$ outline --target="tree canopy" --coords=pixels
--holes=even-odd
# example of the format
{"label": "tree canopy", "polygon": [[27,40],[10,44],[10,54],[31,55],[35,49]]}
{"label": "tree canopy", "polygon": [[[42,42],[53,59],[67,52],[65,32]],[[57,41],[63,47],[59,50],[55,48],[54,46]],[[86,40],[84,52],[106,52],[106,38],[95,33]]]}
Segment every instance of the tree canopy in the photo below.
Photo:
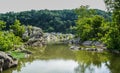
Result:
{"label": "tree canopy", "polygon": [[[42,28],[44,32],[55,32],[70,33],[74,33],[74,31],[72,31],[72,29],[76,24],[75,25],[75,20],[77,20],[77,18],[78,14],[75,13],[75,9],[71,9],[73,10],[36,10],[26,11],[14,13],[15,12],[9,12],[4,14],[0,14],[0,20],[1,20],[5,21],[7,26],[6,25],[6,29],[9,29],[9,26],[14,23],[14,22],[16,19],[20,20],[21,24],[28,25],[36,26]],[[101,10],[95,9],[96,15],[99,15],[104,17],[109,20],[110,20],[110,14],[106,12]],[[81,16],[84,15],[85,15],[85,13],[83,14],[81,10],[80,14],[81,12]],[[89,10],[88,11],[89,13]]]}

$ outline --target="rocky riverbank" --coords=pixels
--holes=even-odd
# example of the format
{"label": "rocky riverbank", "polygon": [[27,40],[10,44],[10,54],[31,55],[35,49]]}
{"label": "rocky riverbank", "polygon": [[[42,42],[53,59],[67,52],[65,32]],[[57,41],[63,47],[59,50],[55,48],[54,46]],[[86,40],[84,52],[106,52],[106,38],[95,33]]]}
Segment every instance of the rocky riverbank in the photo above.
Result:
{"label": "rocky riverbank", "polygon": [[19,61],[11,56],[11,55],[4,52],[0,51],[0,72],[1,72],[6,69],[17,66],[18,62]]}
{"label": "rocky riverbank", "polygon": [[[17,52],[15,53],[19,52],[24,54],[25,56],[29,54],[31,54],[33,53],[28,50],[25,48],[32,47],[43,47],[41,46],[45,45],[45,41],[43,35],[44,35],[41,28],[30,26],[26,26],[25,29],[26,27],[25,32],[22,37],[22,38],[24,41],[25,42],[21,45],[14,45],[13,50],[11,51]],[[11,53],[8,54],[8,53],[0,51],[0,72],[1,72],[6,69],[17,66],[18,62],[18,60],[17,59],[12,57]]]}
{"label": "rocky riverbank", "polygon": [[74,35],[73,34],[69,34],[57,33],[53,32],[51,33],[44,33],[44,37],[46,42],[49,43],[55,43],[59,42],[66,43],[65,41],[67,41],[74,38]]}
{"label": "rocky riverbank", "polygon": [[[80,45],[76,44],[78,45],[77,47],[75,43],[73,47],[72,45],[70,48],[72,50],[82,50],[91,51],[98,52],[102,52],[108,49],[106,47],[103,43],[96,41],[85,41],[81,43],[78,44]],[[78,43],[78,42],[77,41],[77,43]]]}
{"label": "rocky riverbank", "polygon": [[81,46],[71,46],[70,49],[73,50],[78,50],[76,51],[81,50],[89,51],[96,52],[102,52],[106,50],[106,49],[101,48],[97,47],[93,47],[89,46],[90,47],[84,46],[85,47]]}

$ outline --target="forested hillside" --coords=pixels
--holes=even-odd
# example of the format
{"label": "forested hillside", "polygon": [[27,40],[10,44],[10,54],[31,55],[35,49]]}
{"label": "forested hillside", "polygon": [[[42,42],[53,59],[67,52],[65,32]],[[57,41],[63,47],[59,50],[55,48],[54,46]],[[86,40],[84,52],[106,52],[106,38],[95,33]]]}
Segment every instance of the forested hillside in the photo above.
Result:
{"label": "forested hillside", "polygon": [[[16,19],[20,20],[20,21],[22,24],[36,26],[42,28],[44,32],[55,32],[70,33],[75,33],[72,30],[73,26],[75,26],[75,21],[77,18],[77,16],[74,9],[72,10],[39,10],[35,11],[37,10],[25,11],[16,13],[12,12],[9,12],[4,14],[0,14],[0,20],[1,20],[5,21],[7,26],[6,29],[9,29],[9,27],[15,20]],[[102,10],[95,9],[96,14],[94,15],[100,15],[104,17],[105,19],[110,21],[111,20],[110,15],[111,17],[111,14],[104,12],[106,11],[100,11]]]}

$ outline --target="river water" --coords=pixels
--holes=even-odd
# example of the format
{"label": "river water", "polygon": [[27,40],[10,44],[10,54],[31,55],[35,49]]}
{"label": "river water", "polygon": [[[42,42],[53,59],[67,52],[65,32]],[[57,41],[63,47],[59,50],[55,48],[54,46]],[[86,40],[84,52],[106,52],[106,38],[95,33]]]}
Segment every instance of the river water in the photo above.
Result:
{"label": "river water", "polygon": [[74,51],[70,50],[68,45],[56,44],[54,45],[47,45],[46,47],[40,48],[34,48],[30,49],[33,53],[32,55],[27,58],[23,59],[25,58],[19,60],[19,65],[15,68],[11,68],[7,70],[3,71],[3,73],[120,73],[120,56],[114,55],[107,52],[101,53],[92,52],[82,51]]}

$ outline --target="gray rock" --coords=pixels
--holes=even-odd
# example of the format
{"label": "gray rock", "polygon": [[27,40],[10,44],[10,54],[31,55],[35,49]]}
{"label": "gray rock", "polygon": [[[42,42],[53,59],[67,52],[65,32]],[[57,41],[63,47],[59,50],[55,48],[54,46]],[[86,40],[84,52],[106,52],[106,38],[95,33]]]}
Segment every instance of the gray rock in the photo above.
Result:
{"label": "gray rock", "polygon": [[69,39],[69,44],[80,44],[80,38],[75,38],[70,40]]}
{"label": "gray rock", "polygon": [[94,48],[86,48],[86,51],[94,51],[96,49]]}
{"label": "gray rock", "polygon": [[85,41],[81,44],[84,46],[91,46],[92,45],[92,41]]}
{"label": "gray rock", "polygon": [[[26,27],[26,31],[23,35],[23,39],[28,38],[27,42],[25,44],[26,46],[39,47],[40,47],[45,44],[45,39],[43,37],[43,33],[41,28],[35,27],[30,27],[32,28]],[[30,31],[30,29],[31,29],[31,30]]]}
{"label": "gray rock", "polygon": [[12,55],[9,55],[4,52],[0,51],[0,71],[13,67],[17,66],[18,62],[18,61],[11,56]]}
{"label": "gray rock", "polygon": [[2,59],[0,59],[0,73],[4,70],[3,69],[2,67],[4,63],[4,60]]}
{"label": "gray rock", "polygon": [[31,38],[35,36],[37,39],[37,37],[40,38],[38,37],[43,35],[43,32],[41,28],[31,26],[30,28],[30,26],[26,26],[26,30],[22,37],[23,39],[27,39]]}
{"label": "gray rock", "polygon": [[105,50],[100,48],[99,48],[98,47],[97,52],[103,52]]}
{"label": "gray rock", "polygon": [[96,41],[92,43],[92,45],[97,46],[101,46],[102,43],[101,43],[97,41]]}
{"label": "gray rock", "polygon": [[80,47],[76,46],[71,46],[70,49],[73,50],[80,50]]}

